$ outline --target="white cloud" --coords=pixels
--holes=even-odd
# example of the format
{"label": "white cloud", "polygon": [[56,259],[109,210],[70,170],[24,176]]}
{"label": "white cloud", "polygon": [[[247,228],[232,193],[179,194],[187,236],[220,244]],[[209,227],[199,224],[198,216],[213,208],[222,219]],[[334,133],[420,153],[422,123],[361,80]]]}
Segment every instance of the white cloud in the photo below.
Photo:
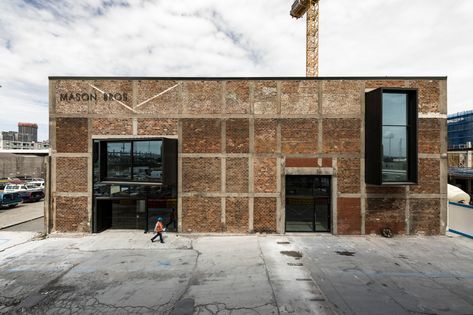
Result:
{"label": "white cloud", "polygon": [[[102,1],[6,0],[0,2],[0,85],[0,129],[13,129],[18,121],[32,121],[40,124],[40,137],[47,137],[47,77],[53,75],[188,76],[303,76],[305,72],[305,21],[292,19],[288,13],[293,0],[182,0],[178,1],[158,0]],[[473,55],[473,22],[468,14],[473,11],[473,3],[468,0],[444,1],[418,0],[366,0],[362,2],[349,0],[321,0],[320,74],[324,76],[413,75],[449,75],[449,113],[473,107],[473,97],[470,87],[473,83],[473,73],[470,60]]]}

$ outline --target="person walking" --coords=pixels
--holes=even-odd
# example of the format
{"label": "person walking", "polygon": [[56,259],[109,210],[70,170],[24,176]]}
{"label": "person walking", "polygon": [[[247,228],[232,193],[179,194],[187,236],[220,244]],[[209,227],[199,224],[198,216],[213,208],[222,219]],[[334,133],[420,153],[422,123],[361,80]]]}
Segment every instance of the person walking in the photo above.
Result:
{"label": "person walking", "polygon": [[153,241],[159,236],[161,244],[162,243],[164,243],[162,233],[164,230],[162,221],[163,221],[162,217],[158,217],[157,220],[154,230],[155,234],[156,233],[151,240],[151,242],[155,242]]}

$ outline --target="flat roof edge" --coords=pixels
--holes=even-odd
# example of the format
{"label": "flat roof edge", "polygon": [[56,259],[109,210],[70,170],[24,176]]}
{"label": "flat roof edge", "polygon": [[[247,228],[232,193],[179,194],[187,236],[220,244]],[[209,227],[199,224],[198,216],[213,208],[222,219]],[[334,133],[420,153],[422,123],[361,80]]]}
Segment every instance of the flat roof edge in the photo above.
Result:
{"label": "flat roof edge", "polygon": [[190,80],[446,80],[448,76],[383,76],[363,76],[357,77],[353,76],[331,77],[287,77],[282,76],[264,77],[157,77],[135,76],[49,76],[48,80],[177,80],[181,81]]}

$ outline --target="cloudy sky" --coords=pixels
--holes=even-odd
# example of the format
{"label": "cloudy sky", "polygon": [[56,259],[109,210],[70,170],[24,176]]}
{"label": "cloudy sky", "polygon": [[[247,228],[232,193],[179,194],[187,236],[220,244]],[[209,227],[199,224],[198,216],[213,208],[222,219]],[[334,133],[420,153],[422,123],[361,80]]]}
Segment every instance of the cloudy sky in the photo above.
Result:
{"label": "cloudy sky", "polygon": [[[292,19],[288,13],[293,0],[129,0],[0,0],[0,130],[16,130],[17,121],[37,122],[40,126],[39,135],[42,140],[47,137],[47,97],[48,75],[130,76],[305,76],[305,21]],[[473,108],[473,0],[362,0],[321,0],[320,76],[396,76],[400,75],[429,76],[448,76],[449,100],[449,113]]]}

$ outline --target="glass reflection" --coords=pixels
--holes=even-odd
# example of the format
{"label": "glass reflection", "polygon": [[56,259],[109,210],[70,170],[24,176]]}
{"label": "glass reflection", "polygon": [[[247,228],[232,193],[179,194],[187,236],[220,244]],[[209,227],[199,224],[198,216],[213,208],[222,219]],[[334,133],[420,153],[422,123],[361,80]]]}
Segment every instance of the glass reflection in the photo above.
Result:
{"label": "glass reflection", "polygon": [[131,142],[108,142],[107,145],[107,171],[106,178],[123,179],[131,179]]}
{"label": "glass reflection", "polygon": [[407,123],[407,94],[403,93],[383,93],[383,109],[382,125],[401,125],[405,126]]}
{"label": "glass reflection", "polygon": [[407,161],[408,149],[408,137],[407,114],[408,95],[405,93],[383,93],[383,102],[382,151],[383,155],[382,162],[382,178],[383,182],[403,182],[408,181],[408,165]]}
{"label": "glass reflection", "polygon": [[133,179],[136,181],[162,181],[162,141],[135,141],[133,149]]}

